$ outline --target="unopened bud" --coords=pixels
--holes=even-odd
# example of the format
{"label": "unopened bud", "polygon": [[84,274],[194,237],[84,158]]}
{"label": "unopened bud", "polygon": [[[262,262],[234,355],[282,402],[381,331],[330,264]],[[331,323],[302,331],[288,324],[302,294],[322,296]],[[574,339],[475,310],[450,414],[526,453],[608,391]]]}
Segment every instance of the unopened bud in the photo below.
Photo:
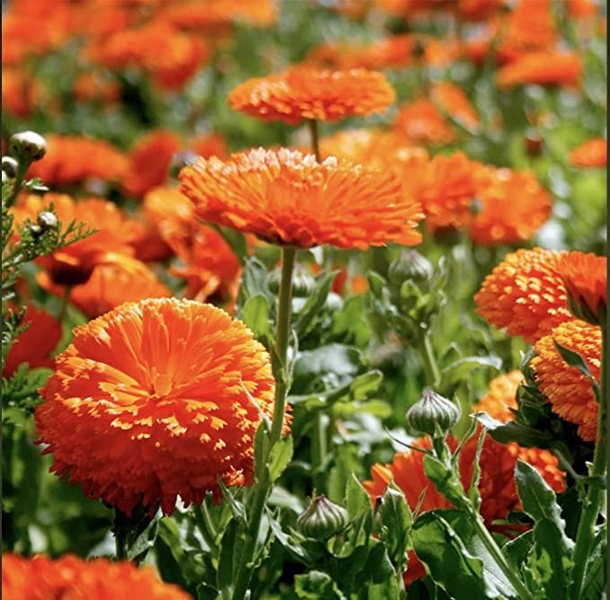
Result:
{"label": "unopened bud", "polygon": [[406,413],[406,419],[409,426],[418,432],[434,436],[439,433],[444,434],[448,432],[455,424],[459,419],[461,412],[458,406],[449,400],[431,390],[425,390],[420,400],[413,405]]}
{"label": "unopened bud", "polygon": [[390,263],[388,270],[388,277],[391,283],[396,285],[400,285],[405,281],[410,280],[416,283],[421,283],[428,282],[433,275],[434,270],[430,261],[415,250],[410,250],[401,252],[399,257]]}
{"label": "unopened bud", "polygon": [[9,148],[12,154],[25,162],[30,163],[42,159],[46,153],[47,149],[47,145],[45,139],[37,133],[32,131],[26,131],[12,135],[9,140]]}
{"label": "unopened bud", "polygon": [[310,504],[306,510],[297,518],[297,525],[300,532],[307,537],[319,540],[325,540],[338,533],[346,527],[348,515],[346,510],[342,507],[330,501],[324,496],[319,496],[312,499]]}
{"label": "unopened bud", "polygon": [[37,217],[37,222],[41,229],[46,231],[58,228],[58,218],[53,212],[49,211],[41,211]]}
{"label": "unopened bud", "polygon": [[[293,275],[292,282],[292,293],[294,297],[306,297],[310,295],[315,286],[315,280],[305,269],[297,267]],[[271,292],[275,294],[279,291],[281,276],[281,269],[278,268],[272,271],[268,277],[268,285]]]}
{"label": "unopened bud", "polygon": [[13,157],[7,156],[2,156],[2,170],[3,174],[5,173],[8,179],[14,179],[16,176],[18,168],[18,163]]}

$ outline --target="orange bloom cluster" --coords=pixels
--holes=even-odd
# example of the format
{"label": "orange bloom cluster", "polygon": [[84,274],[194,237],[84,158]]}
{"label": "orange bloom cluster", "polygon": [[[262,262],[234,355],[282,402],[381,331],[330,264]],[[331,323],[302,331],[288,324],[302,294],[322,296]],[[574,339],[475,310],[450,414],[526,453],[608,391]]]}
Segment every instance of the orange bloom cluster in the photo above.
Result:
{"label": "orange bloom cluster", "polygon": [[384,10],[398,17],[408,19],[429,13],[432,11],[446,11],[451,13],[458,18],[470,21],[482,21],[491,17],[504,6],[504,0],[376,0],[376,4]]}
{"label": "orange bloom cluster", "polygon": [[278,120],[294,125],[305,119],[315,119],[325,121],[334,121],[350,116],[365,116],[373,113],[385,111],[395,100],[395,92],[382,73],[361,69],[343,71],[322,70],[302,65],[296,65],[279,74],[251,79],[234,88],[228,98],[229,105],[234,109],[264,120]]}
{"label": "orange bloom cluster", "polygon": [[49,356],[56,347],[62,336],[61,324],[47,312],[28,304],[21,324],[22,327],[27,327],[14,341],[4,363],[2,375],[7,378],[11,376],[22,363],[27,363],[30,369],[42,367],[51,368],[54,362]]}
{"label": "orange bloom cluster", "polygon": [[168,90],[181,89],[207,60],[209,51],[202,39],[182,32],[164,20],[155,19],[137,28],[131,28],[116,32],[111,36],[97,40],[89,49],[89,58],[95,62],[112,69],[122,69],[128,67],[138,67],[151,74],[154,81],[160,88]]}
{"label": "orange bloom cluster", "polygon": [[421,241],[421,234],[414,230],[423,215],[418,204],[404,194],[400,181],[390,173],[370,170],[330,157],[318,164],[314,156],[285,149],[276,151],[257,149],[233,155],[226,162],[217,159],[201,160],[180,172],[180,190],[195,203],[197,215],[205,221],[226,225],[246,233],[252,233],[267,241],[305,248],[327,243],[342,248],[364,249],[393,242],[413,246]]}
{"label": "orange bloom cluster", "polygon": [[574,166],[587,168],[588,167],[605,167],[607,164],[607,141],[603,138],[594,138],[585,142],[572,150],[569,157],[571,162]]}
{"label": "orange bloom cluster", "polygon": [[254,435],[261,418],[258,410],[272,416],[275,385],[268,354],[241,322],[232,320],[227,313],[211,305],[187,300],[165,299],[148,299],[135,303],[127,303],[75,330],[72,344],[56,358],[56,370],[42,391],[44,401],[36,410],[35,417],[41,443],[48,444],[44,452],[54,454],[53,471],[81,484],[86,495],[102,499],[129,515],[138,504],[154,513],[159,504],[165,514],[173,513],[178,495],[187,504],[200,504],[209,490],[219,495],[218,476],[228,485],[247,485],[252,481]]}
{"label": "orange bloom cluster", "polygon": [[239,261],[226,241],[217,231],[200,223],[195,216],[195,207],[187,198],[176,190],[164,188],[158,188],[148,193],[144,200],[144,212],[157,229],[161,237],[179,259],[181,264],[170,268],[170,272],[175,276],[185,280],[187,284],[187,296],[201,301],[214,297],[221,301],[235,299],[241,271]]}
{"label": "orange bloom cluster", "polygon": [[117,149],[107,142],[79,136],[65,136],[57,134],[49,134],[44,136],[47,142],[47,152],[43,159],[32,164],[28,171],[28,177],[40,177],[47,186],[60,187],[84,182],[90,179],[99,179],[116,182],[122,179],[128,169],[128,159]]}
{"label": "orange bloom cluster", "polygon": [[497,80],[500,87],[508,87],[520,84],[533,84],[544,85],[577,86],[583,70],[581,58],[576,54],[568,52],[550,51],[526,53],[499,69],[497,73]]}
{"label": "orange bloom cluster", "polygon": [[579,318],[595,325],[605,326],[607,315],[607,257],[575,251],[563,253],[558,262],[558,270],[567,291],[568,306],[573,314]]}
{"label": "orange bloom cluster", "polygon": [[579,436],[586,441],[595,441],[599,407],[593,389],[591,381],[575,367],[568,366],[559,353],[554,343],[556,343],[577,353],[583,358],[593,378],[599,382],[601,366],[601,328],[577,320],[572,320],[559,325],[552,333],[539,339],[534,346],[536,356],[529,362],[535,374],[536,383],[553,407],[553,411],[566,420],[578,425]]}
{"label": "orange bloom cluster", "polygon": [[522,249],[507,255],[501,263],[486,277],[480,290],[474,297],[478,314],[497,327],[502,328],[506,327],[510,336],[522,336],[526,341],[533,343],[541,337],[548,334],[558,325],[573,318],[567,306],[566,289],[558,269],[561,253],[540,248],[529,250]]}
{"label": "orange bloom cluster", "polygon": [[13,553],[4,553],[2,557],[2,590],[9,600],[48,600],[52,599],[73,600],[117,600],[146,598],[152,600],[187,600],[191,597],[175,585],[162,582],[150,567],[139,568],[130,561],[114,562],[104,558],[98,558],[87,561],[69,554],[53,560],[43,555],[37,555],[29,559]]}

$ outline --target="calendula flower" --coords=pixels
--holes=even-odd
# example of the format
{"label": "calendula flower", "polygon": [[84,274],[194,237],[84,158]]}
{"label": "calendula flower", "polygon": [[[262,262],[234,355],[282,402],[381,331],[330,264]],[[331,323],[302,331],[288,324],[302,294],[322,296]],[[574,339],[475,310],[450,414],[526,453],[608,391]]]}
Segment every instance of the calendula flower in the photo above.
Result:
{"label": "calendula flower", "polygon": [[57,134],[49,134],[44,136],[47,142],[47,153],[43,159],[32,164],[28,170],[28,177],[40,177],[47,186],[60,187],[81,183],[91,179],[99,179],[116,182],[124,176],[128,168],[128,160],[121,151],[117,149],[107,142],[79,136],[65,136]]}
{"label": "calendula flower", "polygon": [[436,103],[446,112],[456,119],[462,122],[465,126],[473,128],[477,127],[479,123],[478,116],[463,90],[454,84],[449,82],[441,82],[432,86],[431,91],[431,98]]}
{"label": "calendula flower", "polygon": [[32,76],[27,74],[24,69],[8,68],[2,68],[2,106],[4,110],[13,115],[22,119],[28,118],[41,103],[43,96],[43,89],[39,82]]}
{"label": "calendula flower", "polygon": [[483,245],[512,244],[529,240],[548,219],[551,212],[551,195],[538,181],[532,172],[516,171],[505,168],[482,167],[473,172],[475,184],[475,196],[471,205],[468,228],[470,236],[475,243]]}
{"label": "calendula flower", "polygon": [[31,369],[41,367],[52,368],[53,362],[50,356],[62,337],[61,324],[45,310],[37,308],[28,304],[20,326],[25,328],[12,344],[3,367],[3,377],[9,378],[22,363],[27,363]]}
{"label": "calendula flower", "polygon": [[286,149],[266,150],[261,148],[233,155],[225,162],[215,158],[201,160],[180,172],[180,191],[194,202],[197,215],[205,221],[229,226],[246,233],[252,233],[267,241],[304,248],[327,243],[338,247],[364,249],[393,242],[405,245],[418,244],[422,237],[414,228],[423,216],[417,203],[405,195],[400,181],[390,173],[371,170],[330,157],[318,164],[314,156]]}
{"label": "calendula flower", "polygon": [[[170,290],[160,282],[154,272],[145,264],[139,260],[123,254],[115,254],[109,260],[95,266],[89,278],[84,284],[71,286],[68,297],[69,302],[89,318],[95,318],[126,302],[138,301],[146,298],[167,297],[172,295]],[[61,297],[66,293],[63,286],[54,285],[48,273],[42,272],[37,275],[37,280],[41,287],[51,293]]]}
{"label": "calendula flower", "polygon": [[447,144],[454,140],[455,135],[451,126],[444,118],[434,103],[426,99],[421,99],[401,106],[393,124],[394,128],[402,134],[413,144]]}
{"label": "calendula flower", "polygon": [[510,409],[517,409],[516,396],[519,386],[524,381],[524,376],[522,372],[518,370],[514,370],[506,374],[502,374],[491,380],[489,384],[488,390],[472,408],[473,412],[485,412],[495,419],[505,423],[513,420],[513,413]]}
{"label": "calendula flower", "polygon": [[149,567],[138,568],[135,564],[129,561],[114,562],[105,558],[97,558],[86,561],[74,555],[68,554],[54,560],[43,555],[36,555],[30,558],[11,553],[3,553],[2,558],[2,589],[8,599],[15,600],[46,600],[62,598],[68,600],[117,600],[146,598],[152,600],[187,600],[191,597],[176,585],[166,583],[160,580],[154,570]]}
{"label": "calendula flower", "polygon": [[579,354],[584,360],[593,378],[599,382],[601,366],[601,329],[579,320],[572,320],[559,325],[549,334],[537,341],[534,347],[536,355],[530,362],[531,367],[534,372],[536,384],[552,405],[553,411],[567,421],[577,424],[579,436],[586,441],[595,441],[599,406],[594,393],[591,380],[575,367],[568,366],[555,346],[557,344]]}
{"label": "calendula flower", "polygon": [[123,181],[123,188],[128,195],[139,198],[152,189],[165,183],[172,158],[180,150],[181,142],[177,135],[169,131],[163,130],[159,130],[149,133],[140,139],[131,150],[128,157],[130,162],[129,168]]}
{"label": "calendula flower", "polygon": [[74,96],[77,101],[82,103],[97,102],[107,105],[115,103],[120,99],[121,93],[121,87],[117,82],[106,79],[97,74],[91,73],[84,73],[77,78],[74,84]]}
{"label": "calendula flower", "polygon": [[218,477],[228,485],[248,485],[252,482],[254,434],[261,419],[259,411],[272,416],[275,385],[268,354],[243,323],[234,320],[225,312],[211,305],[193,301],[162,298],[124,304],[75,330],[72,344],[56,358],[56,369],[41,393],[45,401],[36,408],[35,418],[41,442],[47,445],[44,452],[53,454],[53,471],[73,482],[81,483],[85,494],[103,500],[129,515],[138,504],[153,514],[159,504],[165,514],[173,513],[178,495],[185,504],[200,504],[209,490],[219,495]]}
{"label": "calendula flower", "polygon": [[229,94],[228,103],[234,109],[267,121],[279,120],[294,125],[305,119],[314,119],[324,121],[334,121],[351,116],[366,116],[370,114],[384,111],[395,101],[395,92],[382,73],[361,69],[355,69],[344,71],[322,70],[302,65],[296,65],[279,74],[249,80],[239,85]]}
{"label": "calendula flower", "polygon": [[186,145],[196,154],[204,158],[208,158],[212,156],[216,156],[220,158],[227,157],[228,153],[227,143],[221,134],[217,133],[208,133],[206,134],[198,135]]}
{"label": "calendula flower", "polygon": [[594,167],[605,167],[607,164],[607,141],[603,138],[595,138],[587,141],[572,150],[569,157],[572,165],[583,168]]}
{"label": "calendula flower", "polygon": [[524,54],[499,69],[497,73],[497,79],[499,87],[509,87],[521,84],[553,85],[577,87],[582,72],[582,62],[580,56],[569,52],[545,51],[543,52],[532,52]]}
{"label": "calendula flower", "polygon": [[46,269],[53,283],[59,285],[77,285],[87,281],[96,265],[116,262],[118,255],[133,255],[133,249],[130,243],[140,230],[138,224],[126,217],[117,206],[110,202],[99,198],[84,199],[76,202],[68,195],[48,193],[42,196],[28,195],[20,197],[17,204],[12,210],[16,225],[24,223],[27,217],[35,223],[38,214],[52,205],[64,228],[73,221],[84,224],[88,228],[97,230],[89,236],[60,248],[49,255],[38,258],[36,262]]}
{"label": "calendula flower", "polygon": [[584,253],[576,251],[562,253],[557,267],[566,289],[568,306],[573,314],[578,318],[595,325],[605,326],[607,315],[607,258],[590,253]]}
{"label": "calendula flower", "polygon": [[567,307],[567,298],[565,286],[558,270],[558,265],[561,253],[540,248],[529,250],[522,249],[507,255],[504,259],[485,279],[480,290],[474,297],[478,313],[490,323],[500,328],[506,327],[509,335],[522,337],[528,342],[533,343],[541,337],[548,334],[558,325],[573,318]]}
{"label": "calendula flower", "polygon": [[507,28],[504,41],[502,45],[511,47],[519,51],[524,52],[543,50],[549,50],[555,47],[557,39],[557,32],[554,21],[551,4],[551,0],[518,0],[508,17]]}

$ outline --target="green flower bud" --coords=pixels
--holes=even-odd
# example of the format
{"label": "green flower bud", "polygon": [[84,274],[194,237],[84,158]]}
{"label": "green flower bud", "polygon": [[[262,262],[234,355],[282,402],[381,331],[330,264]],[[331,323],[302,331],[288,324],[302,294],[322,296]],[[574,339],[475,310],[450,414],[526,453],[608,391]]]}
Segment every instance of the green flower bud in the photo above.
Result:
{"label": "green flower bud", "polygon": [[47,145],[45,139],[40,135],[32,131],[26,131],[12,135],[9,140],[9,149],[14,156],[29,164],[30,163],[42,159],[46,153],[47,149]]}
{"label": "green flower bud", "polygon": [[2,174],[2,184],[6,183],[11,179],[3,169]]}
{"label": "green flower bud", "polygon": [[430,435],[435,435],[439,433],[445,434],[453,427],[460,417],[461,412],[459,408],[456,404],[431,390],[425,390],[420,400],[413,405],[406,413],[406,418],[408,425],[416,431]]}
{"label": "green flower bud", "polygon": [[42,211],[38,213],[37,222],[41,229],[46,231],[57,228],[59,223],[57,216],[53,212],[49,211]]}
{"label": "green flower bud", "polygon": [[[315,286],[315,280],[305,269],[297,267],[294,272],[292,280],[292,294],[294,298],[306,297],[310,295]],[[281,269],[278,268],[272,271],[268,277],[268,285],[271,292],[277,294],[279,290],[281,275]]]}
{"label": "green flower bud", "polygon": [[339,532],[344,529],[347,523],[347,511],[342,507],[330,501],[324,496],[319,496],[312,499],[310,505],[297,519],[297,526],[300,532],[307,537],[322,541],[328,539]]}
{"label": "green flower bud", "polygon": [[399,257],[390,263],[388,270],[388,276],[390,283],[400,286],[404,281],[409,280],[419,283],[425,283],[429,281],[433,275],[434,270],[431,262],[415,250],[410,250],[401,252]]}
{"label": "green flower bud", "polygon": [[2,156],[2,172],[6,174],[7,179],[14,179],[16,176],[18,168],[18,162],[13,158],[9,156]]}

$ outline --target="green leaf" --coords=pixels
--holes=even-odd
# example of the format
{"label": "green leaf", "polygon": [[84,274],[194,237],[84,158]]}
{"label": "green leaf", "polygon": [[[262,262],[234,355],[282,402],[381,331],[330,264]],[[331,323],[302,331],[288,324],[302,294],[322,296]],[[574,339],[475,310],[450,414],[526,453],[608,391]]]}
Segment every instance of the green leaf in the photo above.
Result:
{"label": "green leaf", "polygon": [[443,390],[449,388],[465,380],[474,372],[481,369],[491,369],[497,373],[502,367],[502,361],[499,357],[491,356],[469,356],[457,360],[447,365],[441,369],[441,378]]}
{"label": "green leaf", "polygon": [[553,340],[554,345],[566,364],[577,369],[590,380],[595,381],[595,380],[588,367],[583,357],[579,354]]}
{"label": "green leaf", "polygon": [[291,435],[287,435],[276,442],[271,452],[269,460],[269,470],[270,482],[273,483],[279,478],[291,460],[293,452],[293,439]]}
{"label": "green leaf", "polygon": [[594,544],[588,559],[585,578],[585,583],[583,591],[583,600],[597,600],[603,597],[603,593],[607,582],[606,566],[607,558],[607,539],[606,530],[607,526],[605,522],[603,526],[599,527],[594,537]]}
{"label": "green leaf", "polygon": [[477,421],[483,425],[493,439],[504,444],[514,441],[525,447],[535,447],[540,448],[548,447],[553,440],[552,433],[545,431],[540,431],[531,427],[512,421],[508,423],[504,423],[494,419],[484,412],[479,412],[474,414]]}
{"label": "green leaf", "polygon": [[346,491],[345,501],[344,503],[348,513],[348,518],[351,522],[371,510],[371,501],[369,495],[360,482],[354,475],[348,481]]}
{"label": "green leaf", "polygon": [[[238,303],[239,307],[244,306],[248,298],[260,295],[267,297],[270,301],[273,300],[273,296],[269,290],[267,282],[267,269],[263,263],[256,257],[250,257],[245,263],[242,273],[238,298]],[[238,315],[241,313],[238,310]]]}
{"label": "green leaf", "polygon": [[128,559],[137,563],[143,560],[154,545],[158,530],[158,519],[156,518],[147,524],[145,528],[135,536],[135,539],[131,540],[129,546],[127,554]]}
{"label": "green leaf", "polygon": [[267,467],[266,459],[268,454],[269,439],[268,428],[264,420],[261,420],[256,431],[254,443],[254,459],[255,475],[256,479],[260,481],[264,478]]}
{"label": "green leaf", "polygon": [[327,574],[316,570],[312,570],[305,574],[296,576],[294,590],[298,599],[319,600],[322,598],[330,600],[346,600],[346,597],[339,591],[332,578]]}
{"label": "green leaf", "polygon": [[247,535],[246,526],[243,521],[233,518],[229,522],[222,536],[220,543],[220,553],[217,572],[217,587],[222,592],[228,592],[232,591],[236,575],[244,561],[250,561],[252,557],[243,556],[243,548],[245,544]]}
{"label": "green leaf", "polygon": [[447,499],[453,504],[457,506],[463,505],[465,501],[465,492],[462,483],[455,473],[436,458],[429,455],[425,455],[423,461],[426,477],[433,482],[437,490]]}
{"label": "green leaf", "polygon": [[306,336],[311,330],[317,318],[324,306],[332,285],[337,273],[335,272],[321,275],[304,305],[295,316],[294,323],[294,328],[300,339]]}
{"label": "green leaf", "polygon": [[381,498],[378,514],[381,524],[381,531],[380,538],[386,546],[390,557],[393,563],[402,572],[406,564],[406,552],[409,546],[409,534],[412,523],[412,515],[403,493],[392,483]]}
{"label": "green leaf", "polygon": [[268,298],[261,294],[257,294],[248,298],[239,315],[240,319],[252,330],[257,339],[263,340],[267,340],[271,338],[272,334],[270,316],[270,302]]}
{"label": "green leaf", "polygon": [[571,584],[572,552],[575,544],[565,533],[565,523],[561,516],[561,509],[556,500],[555,494],[535,468],[518,459],[515,469],[515,479],[523,510],[534,519],[535,523],[533,531],[534,545],[530,554],[529,566],[538,583],[549,597],[561,597]]}

